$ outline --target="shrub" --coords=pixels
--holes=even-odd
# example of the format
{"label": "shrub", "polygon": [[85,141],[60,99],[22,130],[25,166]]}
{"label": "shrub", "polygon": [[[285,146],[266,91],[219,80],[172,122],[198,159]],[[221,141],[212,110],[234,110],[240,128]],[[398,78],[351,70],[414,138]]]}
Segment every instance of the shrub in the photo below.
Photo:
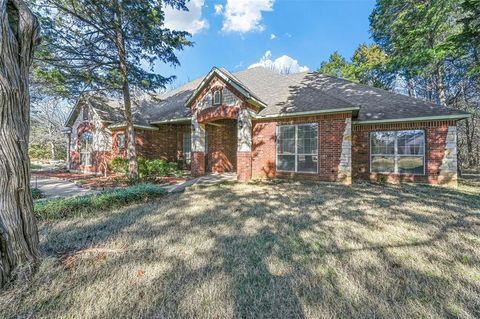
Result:
{"label": "shrub", "polygon": [[158,160],[147,160],[140,157],[138,161],[139,167],[139,175],[141,179],[147,180],[151,180],[157,177],[161,176],[176,175],[179,171],[176,163],[171,162],[167,162],[164,160],[156,159]]}
{"label": "shrub", "polygon": [[[148,160],[141,157],[137,157],[138,165],[139,176],[141,180],[153,180],[157,177],[161,176],[174,175],[178,177],[182,174],[178,168],[176,163],[172,162],[168,162],[164,160],[159,159],[153,160]],[[120,157],[118,157],[109,162],[109,170],[119,173],[128,173],[128,160]]]}
{"label": "shrub", "polygon": [[166,193],[165,189],[157,185],[149,184],[139,184],[134,186],[123,189],[105,191],[98,194],[66,198],[56,198],[38,201],[34,205],[34,211],[37,217],[42,220],[59,219],[65,217],[75,216],[80,214],[96,212],[121,207],[136,202],[155,198]]}
{"label": "shrub", "polygon": [[35,199],[39,199],[43,197],[43,194],[41,190],[37,188],[31,188],[32,198]]}
{"label": "shrub", "polygon": [[377,183],[385,184],[387,182],[388,178],[386,175],[377,175],[376,178]]}
{"label": "shrub", "polygon": [[108,163],[108,167],[110,171],[112,171],[116,173],[121,173],[126,174],[128,171],[128,160],[124,158],[120,157],[116,157]]}

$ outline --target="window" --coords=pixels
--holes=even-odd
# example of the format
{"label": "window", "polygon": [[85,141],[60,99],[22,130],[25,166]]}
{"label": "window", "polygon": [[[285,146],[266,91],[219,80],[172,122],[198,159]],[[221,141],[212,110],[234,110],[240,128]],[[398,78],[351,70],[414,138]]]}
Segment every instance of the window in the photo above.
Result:
{"label": "window", "polygon": [[213,92],[213,105],[220,105],[222,101],[222,92],[221,90],[217,90]]}
{"label": "window", "polygon": [[118,134],[117,139],[118,137],[118,149],[124,149],[125,147],[126,138],[125,134]]}
{"label": "window", "polygon": [[85,132],[81,135],[80,140],[80,161],[82,166],[91,166],[92,164],[92,154],[93,134],[90,132]]}
{"label": "window", "polygon": [[425,135],[423,130],[408,130],[406,131],[394,131],[374,132],[370,133],[370,171],[378,173],[389,173],[408,174],[421,175],[425,174],[425,166],[424,162],[425,156]]}
{"label": "window", "polygon": [[318,172],[318,126],[315,122],[311,124],[289,125],[282,125],[277,127],[277,156],[276,167],[278,171],[293,172],[301,172],[314,173]]}
{"label": "window", "polygon": [[191,162],[191,133],[189,132],[185,132],[183,135],[183,153],[184,159],[187,164],[190,164]]}
{"label": "window", "polygon": [[83,121],[87,121],[89,120],[88,107],[86,106],[84,106],[82,111],[82,115]]}

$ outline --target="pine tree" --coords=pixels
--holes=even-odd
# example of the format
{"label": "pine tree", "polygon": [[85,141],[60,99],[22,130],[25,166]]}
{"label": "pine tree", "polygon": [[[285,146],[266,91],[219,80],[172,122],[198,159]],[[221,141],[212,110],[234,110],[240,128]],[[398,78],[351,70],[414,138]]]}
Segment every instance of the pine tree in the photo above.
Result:
{"label": "pine tree", "polygon": [[186,32],[170,30],[165,27],[164,5],[169,5],[180,10],[187,10],[184,0],[167,0],[163,1],[147,0],[37,0],[35,8],[42,18],[41,23],[44,30],[44,43],[38,55],[39,63],[35,69],[37,77],[62,84],[56,86],[59,91],[67,92],[70,96],[87,91],[100,91],[120,94],[123,98],[124,114],[127,136],[127,155],[129,162],[129,178],[138,179],[138,166],[136,158],[135,135],[132,113],[131,90],[137,88],[144,90],[153,90],[164,87],[175,78],[165,77],[153,72],[153,66],[157,61],[175,66],[180,64],[175,54],[175,50],[180,50],[193,44],[186,38],[190,35]]}

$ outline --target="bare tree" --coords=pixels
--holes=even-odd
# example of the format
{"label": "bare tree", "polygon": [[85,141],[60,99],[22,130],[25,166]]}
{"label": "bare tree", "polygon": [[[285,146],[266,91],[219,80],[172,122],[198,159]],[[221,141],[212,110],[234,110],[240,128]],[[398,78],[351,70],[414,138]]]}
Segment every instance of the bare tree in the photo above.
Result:
{"label": "bare tree", "polygon": [[56,98],[44,98],[33,103],[32,104],[32,119],[30,139],[30,144],[43,145],[48,146],[50,153],[50,158],[54,160],[59,158],[58,151],[65,152],[65,139],[63,131],[68,114],[68,110],[63,100]]}
{"label": "bare tree", "polygon": [[39,25],[36,19],[23,0],[0,0],[0,34],[1,38],[0,49],[0,215],[0,286],[4,286],[12,278],[19,267],[34,263],[38,258],[39,254],[38,243],[38,233],[33,212],[33,203],[30,188],[30,170],[28,157],[29,121],[30,106],[29,87],[29,71],[32,61],[34,46],[39,41]]}

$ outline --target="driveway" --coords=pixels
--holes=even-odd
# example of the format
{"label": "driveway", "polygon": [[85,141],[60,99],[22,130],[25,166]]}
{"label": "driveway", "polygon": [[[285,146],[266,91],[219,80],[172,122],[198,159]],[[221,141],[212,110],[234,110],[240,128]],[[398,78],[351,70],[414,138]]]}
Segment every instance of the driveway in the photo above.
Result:
{"label": "driveway", "polygon": [[85,195],[97,193],[97,191],[87,189],[80,187],[73,183],[65,180],[54,178],[41,177],[31,176],[31,187],[35,187],[41,190],[45,198],[56,197],[69,197]]}

